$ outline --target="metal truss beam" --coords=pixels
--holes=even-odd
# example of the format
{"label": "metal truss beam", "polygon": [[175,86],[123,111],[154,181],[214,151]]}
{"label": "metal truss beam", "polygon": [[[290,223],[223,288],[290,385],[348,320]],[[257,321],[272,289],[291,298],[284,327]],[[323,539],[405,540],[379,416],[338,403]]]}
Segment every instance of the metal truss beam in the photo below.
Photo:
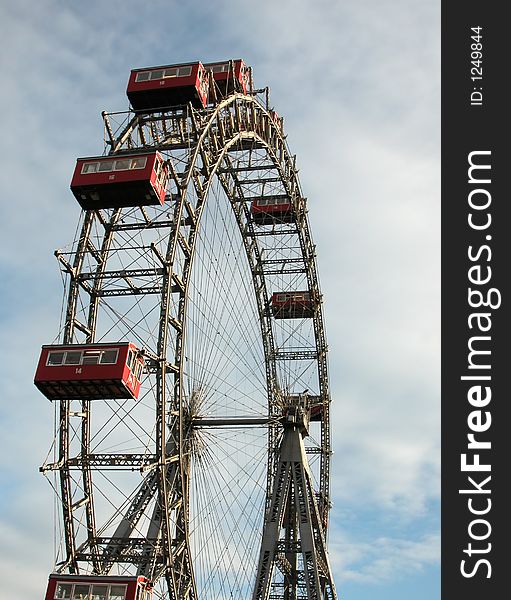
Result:
{"label": "metal truss beam", "polygon": [[[131,471],[136,470],[144,470],[152,465],[156,462],[156,454],[116,454],[106,453],[104,454],[92,454],[70,458],[64,463],[67,468],[75,468],[80,470],[84,468],[99,469],[107,469],[110,467],[120,470],[124,468]],[[41,472],[59,470],[64,466],[61,462],[55,463],[47,463],[40,467]]]}
{"label": "metal truss beam", "polygon": [[318,356],[318,352],[311,350],[298,350],[294,351],[293,350],[289,351],[277,351],[274,356],[276,360],[317,360]]}

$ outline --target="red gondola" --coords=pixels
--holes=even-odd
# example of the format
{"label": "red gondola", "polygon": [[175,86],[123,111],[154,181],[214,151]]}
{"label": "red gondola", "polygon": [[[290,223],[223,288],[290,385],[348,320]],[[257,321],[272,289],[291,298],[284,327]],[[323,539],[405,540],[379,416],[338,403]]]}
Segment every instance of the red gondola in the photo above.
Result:
{"label": "red gondola", "polygon": [[251,213],[255,223],[261,225],[293,222],[295,219],[295,212],[289,196],[285,195],[277,195],[273,196],[268,196],[252,199],[251,208]]}
{"label": "red gondola", "polygon": [[310,318],[314,316],[314,304],[310,292],[306,291],[295,291],[293,292],[277,292],[273,294],[271,303],[273,316],[278,319]]}
{"label": "red gondola", "polygon": [[280,117],[276,111],[272,110],[269,111],[269,112],[272,119],[275,123],[281,134],[283,134],[283,117]]}
{"label": "red gondola", "polygon": [[130,155],[113,155],[100,157],[82,158],[78,159],[71,183],[71,190],[83,209],[113,208],[149,205],[163,205],[165,198],[168,175],[168,171],[162,156],[158,151],[153,153]]}
{"label": "red gondola", "polygon": [[109,344],[44,345],[42,349],[34,381],[39,390],[50,400],[69,399],[89,400],[114,398],[119,399],[138,398],[140,390],[144,361],[140,351],[129,341]]}
{"label": "red gondola", "polygon": [[203,64],[199,62],[146,68],[132,70],[127,87],[127,96],[134,110],[153,110],[190,103],[197,108],[206,108],[208,96],[208,76]]}
{"label": "red gondola", "polygon": [[151,600],[152,594],[152,589],[148,580],[142,576],[108,576],[84,575],[50,574],[45,600]]}
{"label": "red gondola", "polygon": [[205,63],[204,66],[208,71],[212,72],[213,78],[221,93],[225,96],[236,91],[247,94],[249,87],[249,70],[245,63],[241,58],[236,60],[231,60],[214,63]]}
{"label": "red gondola", "polygon": [[313,404],[310,408],[310,421],[319,422],[323,421],[324,415],[324,407],[322,403],[317,403],[319,404]]}

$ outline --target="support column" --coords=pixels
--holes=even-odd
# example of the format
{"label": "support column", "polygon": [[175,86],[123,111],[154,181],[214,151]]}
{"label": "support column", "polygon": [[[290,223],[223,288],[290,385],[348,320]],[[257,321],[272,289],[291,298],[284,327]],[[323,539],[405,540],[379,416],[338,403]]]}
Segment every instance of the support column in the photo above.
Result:
{"label": "support column", "polygon": [[252,600],[269,600],[270,594],[272,599],[295,600],[299,597],[311,600],[338,600],[328,558],[325,537],[314,490],[303,439],[307,435],[308,413],[300,406],[291,406],[284,418],[284,431],[278,454],[276,474],[273,484],[269,508],[266,515],[256,579]]}

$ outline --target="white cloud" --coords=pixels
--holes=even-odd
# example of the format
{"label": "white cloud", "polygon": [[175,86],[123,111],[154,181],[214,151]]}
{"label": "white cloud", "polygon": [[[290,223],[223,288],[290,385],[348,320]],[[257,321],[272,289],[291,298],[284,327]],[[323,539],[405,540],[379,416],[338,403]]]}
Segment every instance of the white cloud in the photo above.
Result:
{"label": "white cloud", "polygon": [[353,581],[374,584],[379,584],[393,580],[400,580],[411,574],[423,571],[428,566],[438,564],[440,556],[440,536],[429,534],[416,541],[405,539],[383,537],[360,543],[347,539],[334,540],[330,541],[330,556],[334,572],[338,575],[338,581],[345,582]]}
{"label": "white cloud", "polygon": [[[42,536],[34,536],[31,530],[22,530],[17,522],[9,524],[2,520],[0,524],[0,533],[3,547],[9,550],[3,553],[0,565],[0,575],[2,579],[2,593],[5,598],[41,598],[45,592],[49,569],[54,562],[49,554],[49,546]],[[51,529],[47,528],[46,536],[51,535]]]}

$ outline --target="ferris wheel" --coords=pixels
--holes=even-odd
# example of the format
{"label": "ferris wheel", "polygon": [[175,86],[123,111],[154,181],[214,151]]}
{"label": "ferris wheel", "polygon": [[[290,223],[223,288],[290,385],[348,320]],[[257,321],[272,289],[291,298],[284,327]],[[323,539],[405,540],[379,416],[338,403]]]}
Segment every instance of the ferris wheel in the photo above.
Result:
{"label": "ferris wheel", "polygon": [[56,560],[45,600],[140,600],[151,597],[176,600],[271,599],[337,599],[325,542],[328,528],[330,443],[327,352],[315,255],[295,161],[286,144],[282,119],[269,107],[268,89],[254,90],[250,71],[241,59],[204,65],[200,62],[133,70],[127,90],[131,111],[104,114],[105,152],[100,156],[78,159],[70,188],[83,209],[72,247],[55,252],[67,281],[60,339],[43,348],[34,383],[56,406],[54,451],[41,468],[55,488],[59,514]]}

